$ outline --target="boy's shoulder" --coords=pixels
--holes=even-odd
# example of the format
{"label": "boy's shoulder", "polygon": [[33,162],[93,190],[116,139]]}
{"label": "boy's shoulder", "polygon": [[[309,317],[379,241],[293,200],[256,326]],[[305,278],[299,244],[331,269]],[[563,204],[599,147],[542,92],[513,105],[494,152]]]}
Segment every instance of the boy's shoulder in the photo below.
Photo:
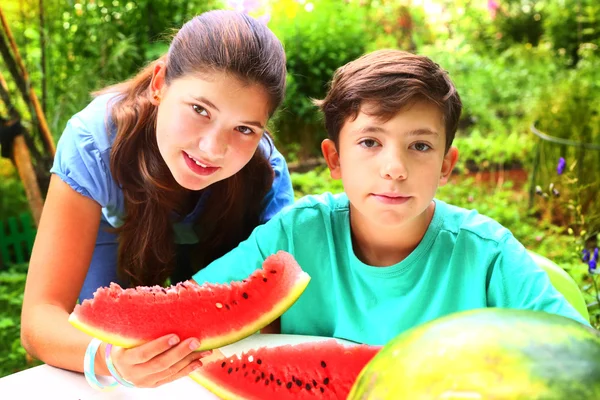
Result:
{"label": "boy's shoulder", "polygon": [[328,192],[316,195],[306,195],[298,199],[292,204],[286,207],[279,212],[277,216],[284,219],[291,218],[297,221],[304,218],[311,219],[309,218],[320,217],[327,218],[336,213],[347,213],[349,210],[349,201],[346,193],[339,193],[335,194]]}
{"label": "boy's shoulder", "polygon": [[436,214],[439,210],[439,216],[442,220],[440,229],[456,236],[467,237],[471,240],[490,241],[498,243],[506,241],[513,234],[508,229],[495,220],[485,215],[481,214],[476,210],[472,209],[467,209],[450,204],[440,200],[436,199]]}

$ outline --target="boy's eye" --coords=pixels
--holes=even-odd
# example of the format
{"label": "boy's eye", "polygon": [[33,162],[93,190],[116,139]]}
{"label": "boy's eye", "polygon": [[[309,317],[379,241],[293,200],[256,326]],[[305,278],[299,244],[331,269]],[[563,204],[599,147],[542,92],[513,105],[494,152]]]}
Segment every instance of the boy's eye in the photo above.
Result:
{"label": "boy's eye", "polygon": [[192,105],[193,110],[198,114],[204,116],[208,116],[208,113],[206,109],[198,105],[194,104],[195,105]]}
{"label": "boy's eye", "polygon": [[372,148],[377,146],[378,144],[375,140],[371,139],[363,139],[359,144],[363,147],[368,148]]}
{"label": "boy's eye", "polygon": [[428,145],[424,143],[418,142],[420,143],[415,143],[412,147],[416,148],[414,149],[420,152],[425,152],[431,149],[432,148]]}
{"label": "boy's eye", "polygon": [[245,135],[250,135],[254,133],[254,131],[250,128],[246,126],[240,126],[236,128],[238,131]]}

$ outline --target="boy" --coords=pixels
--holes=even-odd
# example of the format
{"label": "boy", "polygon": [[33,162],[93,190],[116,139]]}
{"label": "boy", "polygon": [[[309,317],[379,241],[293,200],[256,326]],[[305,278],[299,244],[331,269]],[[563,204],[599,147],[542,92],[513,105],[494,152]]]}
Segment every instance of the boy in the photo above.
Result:
{"label": "boy", "polygon": [[281,212],[266,224],[256,228],[249,239],[193,277],[196,282],[225,282],[242,279],[261,265],[265,258],[279,250],[289,251],[312,279],[303,295],[280,319],[282,333],[337,337],[370,344],[383,344],[407,329],[453,312],[484,307],[501,307],[540,310],[563,315],[589,325],[552,286],[545,272],[539,268],[509,231],[496,222],[473,211],[457,208],[434,198],[438,186],[446,184],[458,157],[458,150],[451,146],[462,108],[458,93],[445,72],[428,58],[394,50],[383,50],[367,54],[337,70],[325,100],[316,102],[323,112],[329,138],[322,143],[322,151],[333,178],[342,180],[345,194],[307,196]]}

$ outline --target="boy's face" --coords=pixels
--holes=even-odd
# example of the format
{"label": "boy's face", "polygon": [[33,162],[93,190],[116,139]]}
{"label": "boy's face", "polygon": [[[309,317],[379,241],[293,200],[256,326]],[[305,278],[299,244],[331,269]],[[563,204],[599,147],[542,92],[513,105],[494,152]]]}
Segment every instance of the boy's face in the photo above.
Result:
{"label": "boy's face", "polygon": [[322,150],[334,179],[341,179],[352,206],[352,212],[360,213],[360,220],[391,228],[411,222],[429,222],[426,216],[438,186],[446,184],[459,155],[455,147],[445,153],[445,130],[442,113],[437,106],[426,102],[417,102],[409,108],[400,111],[389,120],[384,122],[363,112],[369,112],[369,104],[363,105],[356,119],[346,121],[340,132],[338,149],[331,140],[325,140],[322,145]]}

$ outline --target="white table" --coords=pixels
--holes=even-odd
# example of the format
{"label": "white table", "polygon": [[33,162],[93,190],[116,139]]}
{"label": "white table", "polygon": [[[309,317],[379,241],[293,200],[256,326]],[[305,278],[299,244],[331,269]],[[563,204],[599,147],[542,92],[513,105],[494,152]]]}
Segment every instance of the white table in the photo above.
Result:
{"label": "white table", "polygon": [[[42,365],[4,377],[0,379],[0,399],[4,400],[37,399],[83,400],[92,399],[108,399],[112,400],[123,399],[165,399],[182,397],[203,400],[219,400],[216,396],[188,377],[151,389],[127,388],[120,386],[109,392],[96,391],[89,386],[82,373],[78,373],[64,370],[46,365]],[[246,350],[263,346],[271,347],[286,344],[293,344],[328,339],[323,337],[292,335],[256,334],[236,343],[220,348],[221,352],[228,357]],[[110,382],[108,377],[105,382]]]}

